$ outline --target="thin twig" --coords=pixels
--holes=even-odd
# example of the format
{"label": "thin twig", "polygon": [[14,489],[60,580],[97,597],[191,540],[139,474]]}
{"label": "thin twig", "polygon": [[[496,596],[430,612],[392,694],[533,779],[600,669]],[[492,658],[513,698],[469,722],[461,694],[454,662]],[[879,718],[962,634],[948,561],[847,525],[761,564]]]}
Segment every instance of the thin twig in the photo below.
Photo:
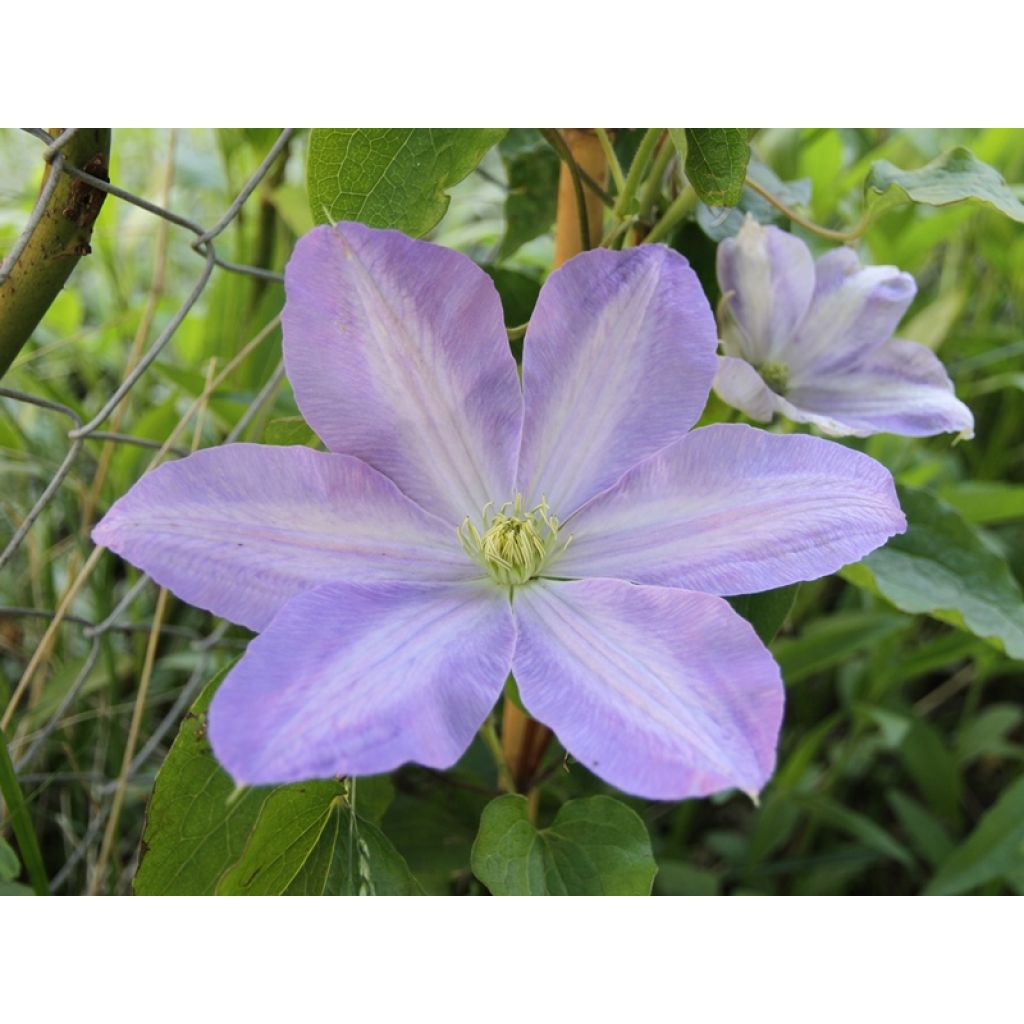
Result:
{"label": "thin twig", "polygon": [[848,242],[856,240],[866,229],[870,222],[871,216],[869,211],[865,211],[861,219],[854,228],[844,231],[834,230],[818,225],[799,214],[765,189],[748,175],[745,182],[746,185],[781,212],[790,220],[811,232],[828,239],[841,242]]}

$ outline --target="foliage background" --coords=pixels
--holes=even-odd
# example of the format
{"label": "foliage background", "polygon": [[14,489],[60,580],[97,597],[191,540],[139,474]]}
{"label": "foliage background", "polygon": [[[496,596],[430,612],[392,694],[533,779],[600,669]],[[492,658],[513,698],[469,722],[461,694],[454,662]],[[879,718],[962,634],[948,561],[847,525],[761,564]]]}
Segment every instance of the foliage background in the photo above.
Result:
{"label": "foliage background", "polygon": [[[547,825],[566,799],[609,792],[636,810],[648,828],[658,868],[656,894],[903,894],[923,892],[1024,893],[1024,713],[1019,696],[1024,663],[956,624],[898,610],[856,572],[802,586],[772,649],[783,668],[788,697],[778,770],[757,808],[740,795],[666,805],[622,798],[553,750],[538,815]],[[132,597],[117,628],[102,633],[92,667],[87,623],[102,622],[128,593],[138,574],[106,553],[72,601],[71,616],[46,643],[8,734],[15,761],[36,746],[18,774],[47,874],[57,892],[128,893],[136,869],[147,798],[190,699],[244,647],[248,634],[238,626],[215,630],[209,616],[171,599],[164,604],[151,584]],[[978,422],[976,440],[875,438],[855,443],[890,467],[902,485],[925,489],[966,521],[985,549],[1019,581],[1024,569],[1024,229],[984,206],[935,208],[906,205],[874,221],[860,242],[865,262],[896,264],[916,277],[920,291],[901,334],[937,349]],[[80,265],[3,385],[66,405],[88,419],[114,390],[133,355],[169,321],[203,268],[189,233],[117,200],[108,200],[95,227],[92,255]],[[131,392],[111,429],[160,445],[198,398],[201,412],[174,443],[182,447],[218,444],[261,399],[240,437],[271,444],[308,441],[286,381],[278,383],[280,333],[273,328],[205,399],[203,386],[271,322],[284,299],[280,285],[218,270],[167,348]],[[89,440],[73,470],[0,577],[0,708],[6,704],[44,638],[49,618],[89,556],[88,528],[143,472],[154,452],[138,445]],[[557,164],[536,140],[520,139],[524,159],[510,143],[488,152],[479,168],[453,189],[451,207],[430,238],[468,253],[493,272],[511,325],[525,322],[553,252],[542,184],[552,188]],[[1024,132],[1011,130],[765,130],[753,139],[758,158],[809,200],[804,211],[815,223],[844,227],[858,222],[868,167],[879,159],[914,168],[956,145],[965,145],[1010,181],[1024,181]],[[455,771],[445,776],[412,767],[366,786],[359,809],[404,858],[419,888],[431,893],[471,894],[486,891],[471,869],[470,850],[484,809],[495,794],[494,765],[478,741]],[[273,144],[278,130],[163,131],[126,129],[115,133],[111,179],[206,226],[217,220]],[[299,132],[218,244],[222,258],[280,271],[295,238],[312,224],[304,187],[306,135]],[[0,398],[0,540],[5,544],[66,454],[68,421],[54,411]],[[0,253],[10,249],[35,201],[40,143],[12,129],[0,134]],[[713,220],[688,220],[668,240],[691,260],[715,303]],[[0,844],[0,886],[15,891],[24,881],[15,847]],[[708,417],[731,415],[712,398]],[[982,592],[993,583],[981,572],[972,583]],[[795,227],[819,252],[829,245]],[[11,839],[10,816],[3,815],[0,836]],[[924,586],[933,567],[919,564]]]}

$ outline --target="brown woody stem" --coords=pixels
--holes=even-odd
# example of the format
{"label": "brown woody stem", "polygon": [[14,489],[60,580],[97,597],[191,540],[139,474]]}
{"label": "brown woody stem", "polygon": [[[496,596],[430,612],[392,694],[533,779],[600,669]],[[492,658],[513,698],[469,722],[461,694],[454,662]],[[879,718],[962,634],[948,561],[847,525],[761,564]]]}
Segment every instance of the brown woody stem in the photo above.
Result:
{"label": "brown woody stem", "polygon": [[[53,164],[47,167],[40,194],[44,207],[34,225],[13,265],[4,267],[7,276],[0,284],[0,377],[5,373],[61,290],[80,258],[89,252],[93,224],[103,203],[106,194],[85,183],[59,172],[58,165],[63,161],[106,181],[110,150],[111,132],[109,128],[80,128],[65,144]],[[59,135],[62,129],[53,129],[50,134]]]}

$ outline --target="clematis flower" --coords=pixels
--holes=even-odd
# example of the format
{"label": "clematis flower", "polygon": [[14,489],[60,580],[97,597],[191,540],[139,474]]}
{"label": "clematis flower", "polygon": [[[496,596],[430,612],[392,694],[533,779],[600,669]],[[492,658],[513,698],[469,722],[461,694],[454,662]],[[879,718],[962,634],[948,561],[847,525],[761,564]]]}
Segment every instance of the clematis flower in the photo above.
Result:
{"label": "clematis flower", "polygon": [[783,701],[779,669],[752,629],[722,598],[826,575],[865,554],[905,527],[889,472],[868,457],[821,438],[771,435],[743,425],[720,425],[689,432],[705,404],[715,370],[716,331],[709,305],[685,259],[662,246],[583,253],[549,276],[529,325],[520,383],[490,279],[463,255],[397,234],[349,223],[315,229],[299,242],[285,274],[284,360],[299,406],[330,451],[240,444],[205,450],[146,475],[106,515],[93,536],[190,602],[259,632],[213,698],[208,729],[216,756],[239,783],[259,784],[385,772],[409,761],[449,768],[467,748],[513,671],[523,703],[577,759],[622,791],[671,800],[734,787],[756,793],[772,772]]}
{"label": "clematis flower", "polygon": [[917,292],[913,277],[890,266],[862,266],[851,247],[836,248],[814,261],[807,246],[796,237],[775,227],[764,227],[749,216],[737,236],[720,243],[717,254],[718,277],[728,312],[714,388],[723,400],[755,420],[767,423],[776,412],[794,421],[814,424],[828,434],[865,436],[876,432],[920,436],[956,431],[964,438],[973,437],[973,415],[955,396],[952,383],[935,354],[920,343],[893,338],[893,333]]}

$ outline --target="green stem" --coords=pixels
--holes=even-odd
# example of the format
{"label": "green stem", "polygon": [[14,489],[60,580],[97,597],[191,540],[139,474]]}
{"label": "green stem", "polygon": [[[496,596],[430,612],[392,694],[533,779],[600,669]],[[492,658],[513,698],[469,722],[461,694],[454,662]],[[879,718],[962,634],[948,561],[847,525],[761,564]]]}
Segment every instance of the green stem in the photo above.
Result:
{"label": "green stem", "polygon": [[621,194],[625,187],[625,177],[611,140],[605,128],[595,128],[594,130],[603,151],[616,187],[617,192]]}
{"label": "green stem", "polygon": [[8,751],[6,735],[0,729],[0,794],[7,805],[11,822],[32,887],[37,895],[44,896],[51,894],[42,856],[18,779]]}
{"label": "green stem", "polygon": [[654,205],[660,192],[662,182],[665,172],[675,153],[675,149],[670,140],[666,138],[656,156],[649,176],[640,193],[638,215],[641,220],[645,219]]}
{"label": "green stem", "polygon": [[498,736],[493,713],[487,719],[480,730],[480,735],[495,761],[499,788],[504,792],[509,793],[515,792],[515,787],[509,767],[505,757],[501,741]]}
{"label": "green stem", "polygon": [[869,225],[871,218],[871,212],[866,210],[860,221],[851,229],[845,231],[835,230],[823,227],[805,218],[770,193],[748,176],[745,181],[746,185],[779,210],[789,219],[807,230],[833,241],[850,242],[860,237]]}
{"label": "green stem", "polygon": [[663,240],[686,215],[695,207],[697,200],[696,192],[688,185],[670,205],[645,238],[646,242],[651,243]]}
{"label": "green stem", "polygon": [[649,128],[645,134],[630,167],[627,177],[616,202],[614,212],[617,219],[621,220],[631,212],[630,208],[651,156],[664,129],[658,128]]}
{"label": "green stem", "polygon": [[[6,372],[62,288],[81,257],[89,252],[92,227],[107,194],[58,171],[57,165],[47,168],[41,197],[48,193],[45,208],[33,212],[41,214],[17,259],[9,269],[9,276],[0,283],[0,378]],[[58,158],[97,177],[106,178],[110,148],[111,130],[106,128],[82,128],[67,142]],[[58,175],[56,182],[49,176]]]}

